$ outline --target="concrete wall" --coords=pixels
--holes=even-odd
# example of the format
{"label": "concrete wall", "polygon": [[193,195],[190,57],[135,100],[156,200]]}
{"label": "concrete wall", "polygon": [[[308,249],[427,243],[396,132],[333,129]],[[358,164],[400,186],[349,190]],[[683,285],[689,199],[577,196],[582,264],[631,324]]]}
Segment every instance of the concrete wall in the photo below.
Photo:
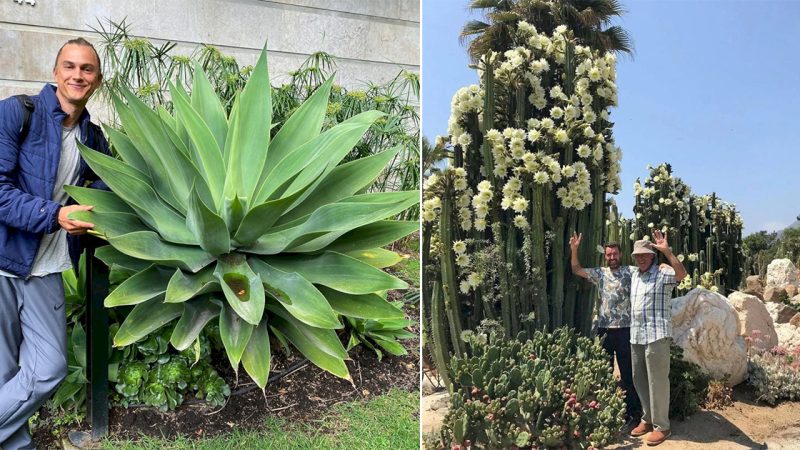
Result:
{"label": "concrete wall", "polygon": [[44,82],[52,81],[52,68],[57,50],[67,40],[79,35],[97,43],[97,35],[92,29],[111,20],[117,23],[125,18],[132,33],[159,43],[167,40],[179,43],[177,49],[188,52],[203,43],[215,45],[225,54],[236,57],[241,65],[254,64],[263,45],[267,42],[273,85],[286,80],[286,73],[296,69],[312,52],[322,50],[338,57],[337,81],[347,87],[357,86],[362,81],[384,82],[392,78],[402,69],[420,72],[419,0],[94,0],[36,0],[35,6],[13,0],[0,0],[0,99],[20,92],[37,93]]}

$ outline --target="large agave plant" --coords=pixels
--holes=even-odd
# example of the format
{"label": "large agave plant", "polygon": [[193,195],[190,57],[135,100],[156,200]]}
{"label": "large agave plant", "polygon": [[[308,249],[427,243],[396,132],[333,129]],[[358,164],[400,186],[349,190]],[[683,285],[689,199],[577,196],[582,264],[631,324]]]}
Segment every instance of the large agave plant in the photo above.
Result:
{"label": "large agave plant", "polygon": [[380,296],[386,290],[407,288],[406,283],[380,270],[401,258],[381,247],[418,229],[416,222],[386,220],[418,202],[418,192],[363,193],[397,152],[392,150],[338,165],[382,113],[367,111],[320,134],[332,81],[325,82],[285,123],[271,140],[272,112],[266,50],[261,55],[251,77],[227,116],[205,73],[197,67],[190,96],[181,86],[170,86],[175,115],[162,108],[155,112],[127,90],[113,100],[124,130],[104,128],[122,160],[108,157],[82,146],[80,152],[89,165],[111,188],[113,192],[68,186],[69,194],[82,204],[94,205],[93,211],[74,213],[72,217],[95,223],[95,231],[111,245],[98,249],[97,256],[110,266],[135,272],[104,300],[107,307],[135,305],[113,339],[116,346],[130,345],[177,318],[170,342],[178,351],[190,347],[206,324],[216,319],[229,361],[238,372],[239,362],[263,390],[270,371],[270,335],[285,346],[289,342],[313,363],[335,375],[350,379],[344,361],[348,356],[335,331],[343,326],[340,316],[367,319],[397,319],[400,312]]}

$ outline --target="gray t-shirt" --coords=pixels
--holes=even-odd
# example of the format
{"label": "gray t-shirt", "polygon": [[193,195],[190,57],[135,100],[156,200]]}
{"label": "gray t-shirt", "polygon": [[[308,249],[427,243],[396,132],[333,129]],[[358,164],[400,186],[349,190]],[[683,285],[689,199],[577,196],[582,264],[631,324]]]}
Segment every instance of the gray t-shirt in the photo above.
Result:
{"label": "gray t-shirt", "polygon": [[[56,176],[55,184],[51,200],[63,205],[69,197],[62,186],[76,184],[79,176],[80,155],[77,146],[77,139],[80,139],[80,130],[78,124],[70,128],[62,127],[62,141],[59,164]],[[53,233],[43,235],[30,275],[40,277],[68,270],[71,266],[65,230],[60,228]],[[1,276],[15,277],[14,275],[0,270]]]}

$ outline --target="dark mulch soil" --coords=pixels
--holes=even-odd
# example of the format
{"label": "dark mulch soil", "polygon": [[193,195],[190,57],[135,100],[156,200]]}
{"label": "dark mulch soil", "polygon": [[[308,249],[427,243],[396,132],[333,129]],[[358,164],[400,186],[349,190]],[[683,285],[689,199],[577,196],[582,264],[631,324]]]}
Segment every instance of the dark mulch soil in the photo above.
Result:
{"label": "dark mulch soil", "polygon": [[[350,351],[351,360],[346,362],[352,378],[352,383],[334,376],[308,362],[297,368],[304,360],[298,353],[288,356],[279,351],[273,355],[272,376],[282,373],[290,372],[276,381],[269,383],[265,393],[256,387],[244,370],[240,370],[238,387],[235,375],[224,354],[212,354],[216,369],[231,387],[232,393],[226,405],[215,409],[204,402],[189,398],[175,410],[164,413],[149,407],[111,407],[109,415],[109,434],[112,439],[138,439],[143,435],[155,437],[174,437],[180,435],[199,439],[224,434],[232,430],[258,430],[268,417],[286,418],[294,422],[307,422],[318,419],[336,404],[367,399],[387,393],[392,388],[413,392],[420,392],[419,339],[401,341],[409,354],[402,357],[387,355],[380,362],[372,350],[360,345]],[[40,412],[40,426],[34,431],[34,441],[39,449],[61,448],[61,437],[54,436],[51,414],[44,408]],[[418,322],[419,314],[418,305],[405,305],[406,316]],[[391,291],[390,300],[398,299],[403,293]],[[419,336],[418,323],[410,330]],[[89,430],[88,424],[84,422],[78,429]],[[340,335],[345,345],[349,336]],[[414,280],[407,280],[413,285],[419,284]]]}
{"label": "dark mulch soil", "polygon": [[[333,376],[310,363],[295,355],[288,357],[280,352],[273,357],[273,376],[293,367],[298,368],[268,385],[265,393],[258,389],[243,370],[239,371],[240,383],[235,387],[235,375],[223,354],[215,355],[214,360],[222,362],[216,369],[232,388],[232,394],[224,407],[216,408],[190,398],[175,410],[164,413],[150,407],[112,407],[109,416],[109,434],[112,439],[137,439],[144,435],[155,437],[174,437],[178,435],[201,438],[216,436],[234,430],[244,431],[259,429],[267,417],[277,417],[289,419],[294,422],[306,422],[318,419],[330,408],[339,403],[372,398],[386,393],[392,388],[413,392],[419,392],[419,339],[402,342],[409,354],[402,357],[386,356],[379,362],[375,353],[362,345],[350,350],[351,361],[346,362],[354,383]],[[52,426],[42,426],[34,432],[34,441],[39,449],[61,448],[60,439],[53,436]],[[50,414],[42,408],[39,421],[46,423]],[[409,316],[417,309],[408,307]],[[85,422],[79,429],[89,430]]]}

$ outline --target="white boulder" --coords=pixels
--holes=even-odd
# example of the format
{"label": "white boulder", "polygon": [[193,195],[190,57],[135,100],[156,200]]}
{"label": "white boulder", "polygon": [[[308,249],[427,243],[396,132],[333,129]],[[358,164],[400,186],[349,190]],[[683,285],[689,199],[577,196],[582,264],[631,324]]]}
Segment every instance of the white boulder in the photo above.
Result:
{"label": "white boulder", "polygon": [[747,353],[744,340],[738,333],[738,316],[733,307],[724,296],[701,288],[695,288],[684,296],[672,299],[672,313],[673,339],[683,350],[685,359],[698,365],[714,378],[721,380],[727,376],[727,386],[734,386],[744,381],[747,375]]}
{"label": "white boulder", "polygon": [[774,259],[767,267],[766,281],[766,286],[774,286],[778,287],[788,285],[798,285],[797,269],[789,259]]}
{"label": "white boulder", "polygon": [[800,328],[797,327],[788,323],[775,324],[776,331],[778,338],[779,344],[789,349],[800,346]]}
{"label": "white boulder", "polygon": [[[755,296],[736,291],[728,295],[728,301],[737,313],[738,317],[738,335],[753,338],[752,346],[760,350],[767,350],[778,344],[778,340],[774,326],[774,321],[764,303]],[[758,330],[757,336],[753,336],[753,330]]]}

